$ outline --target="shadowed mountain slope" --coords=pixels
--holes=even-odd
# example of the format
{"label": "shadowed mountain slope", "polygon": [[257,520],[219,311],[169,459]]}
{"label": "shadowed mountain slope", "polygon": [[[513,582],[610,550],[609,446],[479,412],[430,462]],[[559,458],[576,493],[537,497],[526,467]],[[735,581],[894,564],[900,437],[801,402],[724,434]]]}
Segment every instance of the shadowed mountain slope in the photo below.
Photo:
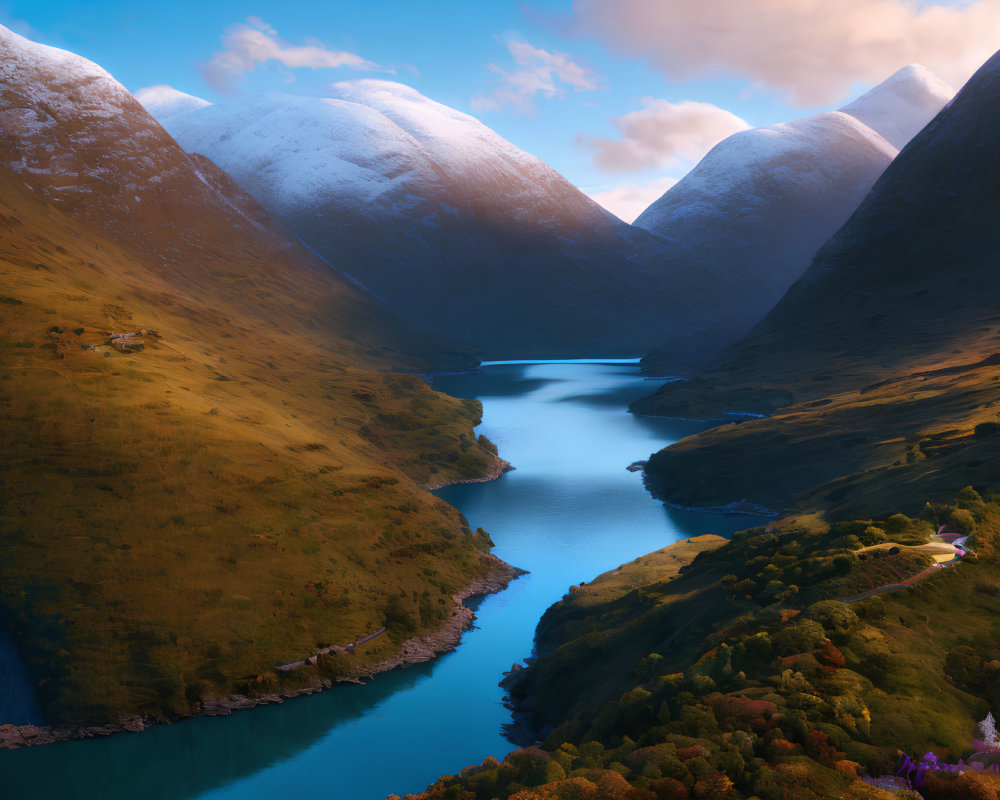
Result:
{"label": "shadowed mountain slope", "polygon": [[276,93],[247,97],[222,105],[175,111],[192,103],[179,94],[139,93],[150,109],[187,151],[208,156],[330,263],[350,273],[404,317],[449,338],[485,348],[496,357],[541,357],[637,354],[666,338],[713,322],[699,313],[709,289],[692,284],[686,249],[631,228],[597,205],[544,163],[512,145],[473,118],[428,99],[409,87],[385,81],[361,80],[331,85],[327,97],[299,97]]}
{"label": "shadowed mountain slope", "polygon": [[[997,355],[1000,349],[999,279],[995,266],[1000,247],[998,174],[1000,161],[992,140],[1000,125],[1000,58],[994,57],[978,72],[952,102],[905,148],[847,224],[823,247],[809,269],[768,316],[746,338],[728,350],[717,368],[688,382],[667,385],[633,407],[643,413],[719,418],[725,411],[778,413],[775,417],[709,431],[658,454],[649,465],[650,482],[667,497],[681,503],[711,504],[746,498],[785,507],[795,496],[835,481],[807,502],[826,507],[854,501],[862,504],[843,513],[871,512],[953,492],[967,484],[992,484],[997,478],[991,428],[975,428],[996,418]],[[707,478],[718,467],[724,474],[718,482]]]}
{"label": "shadowed mountain slope", "polygon": [[898,72],[844,109],[787,123],[737,133],[720,143],[685,177],[642,214],[634,224],[667,239],[684,244],[700,267],[699,280],[715,289],[705,311],[726,319],[719,330],[683,349],[670,341],[645,359],[645,366],[657,374],[670,374],[690,356],[683,351],[691,346],[708,352],[739,337],[765,316],[807,267],[821,245],[845,223],[898,152],[953,96],[953,91],[925,69],[914,64]]}

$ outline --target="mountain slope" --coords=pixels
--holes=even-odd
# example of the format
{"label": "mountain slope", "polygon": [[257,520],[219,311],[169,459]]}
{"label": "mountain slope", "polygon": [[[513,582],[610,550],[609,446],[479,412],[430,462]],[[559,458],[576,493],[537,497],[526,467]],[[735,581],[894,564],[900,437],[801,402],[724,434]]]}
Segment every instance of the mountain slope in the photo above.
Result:
{"label": "mountain slope", "polygon": [[[912,66],[902,70],[841,111],[738,133],[721,142],[686,176],[644,212],[633,224],[660,236],[684,243],[703,265],[702,279],[714,285],[716,306],[706,309],[728,318],[723,337],[726,342],[747,331],[769,311],[806,268],[820,246],[844,224],[906,141],[934,116],[954,93],[923,68]],[[676,355],[672,346],[646,360],[650,369],[668,372]]]}
{"label": "mountain slope", "polygon": [[[188,156],[111,76],[91,63],[0,29],[0,275],[0,447],[6,455],[0,467],[0,616],[16,635],[49,720],[70,723],[115,721],[120,714],[181,715],[198,710],[205,696],[295,690],[391,659],[404,639],[458,624],[453,595],[498,569],[484,534],[471,532],[459,513],[420,489],[422,484],[484,475],[502,466],[489,445],[472,434],[481,407],[434,393],[415,375],[388,372],[392,366],[460,365],[466,358],[443,350],[424,333],[387,315],[382,305],[340,277],[274,224],[268,214],[207,159]],[[275,664],[302,658],[329,644],[345,644],[388,623],[389,632],[360,649],[355,660],[275,673]],[[150,331],[115,348],[107,334]]]}
{"label": "mountain slope", "polygon": [[[937,499],[968,484],[991,485],[998,480],[995,439],[989,435],[996,417],[1000,317],[995,310],[1000,283],[995,267],[1000,235],[994,221],[1000,209],[996,179],[1000,164],[992,139],[999,127],[1000,57],[993,57],[948,105],[898,156],[848,223],[823,247],[808,270],[760,325],[726,353],[718,368],[684,384],[669,385],[634,406],[642,412],[717,417],[725,410],[776,413],[772,418],[715,429],[658,454],[649,465],[651,483],[676,502],[710,503],[745,498],[760,502],[842,508],[843,514],[881,512],[892,506],[905,510],[921,496]],[[714,485],[693,489],[712,463],[725,474]]]}
{"label": "mountain slope", "polygon": [[504,356],[620,355],[638,352],[695,321],[686,308],[700,301],[684,273],[687,256],[683,249],[621,223],[542,162],[510,144],[473,118],[434,102],[407,87],[385,81],[365,80],[334,84],[323,99],[272,93],[177,113],[170,99],[146,97],[150,109],[185,149],[211,158],[331,264],[350,273],[405,317],[454,340],[467,342]]}
{"label": "mountain slope", "polygon": [[[990,768],[998,754],[982,742],[978,722],[1000,703],[996,576],[1000,563],[1000,507],[966,488],[951,505],[928,506],[917,520],[898,515],[876,525],[869,518],[832,525],[777,523],[736,534],[730,541],[700,536],[642,557],[571,589],[541,617],[530,662],[503,680],[521,719],[514,735],[531,745],[508,754],[501,764],[492,756],[401,800],[446,800],[457,797],[535,800],[587,797],[638,800],[751,798],[880,800],[994,797],[1000,780]],[[879,789],[863,780],[893,785],[901,754],[934,753],[943,763],[967,765],[928,772],[920,792]],[[929,554],[955,552],[933,532],[960,519],[977,557],[963,557],[944,568],[928,568]],[[923,573],[910,589],[887,591],[860,600],[857,595]]]}

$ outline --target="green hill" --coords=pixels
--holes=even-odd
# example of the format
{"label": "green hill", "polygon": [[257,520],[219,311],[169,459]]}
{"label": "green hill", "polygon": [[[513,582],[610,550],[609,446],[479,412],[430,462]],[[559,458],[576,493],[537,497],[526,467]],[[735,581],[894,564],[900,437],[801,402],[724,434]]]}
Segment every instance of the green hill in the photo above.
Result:
{"label": "green hill", "polygon": [[[893,774],[900,749],[918,758],[932,749],[945,762],[969,756],[979,720],[998,705],[995,619],[1000,607],[997,583],[1000,505],[966,489],[952,505],[930,506],[920,520],[897,515],[879,528],[869,520],[810,526],[787,523],[742,532],[725,544],[713,536],[681,542],[575,588],[544,615],[536,635],[537,657],[505,682],[528,725],[521,727],[523,741],[543,740],[511,754],[500,764],[493,758],[440,781],[411,800],[565,799],[692,800],[786,800],[916,798],[916,794],[892,794],[859,781],[860,776]],[[921,573],[930,561],[922,543],[944,522],[963,522],[976,555],[934,571],[907,590],[888,591],[854,603],[853,596]],[[978,778],[968,773],[931,776],[924,798],[988,797],[1000,784],[995,775]]]}

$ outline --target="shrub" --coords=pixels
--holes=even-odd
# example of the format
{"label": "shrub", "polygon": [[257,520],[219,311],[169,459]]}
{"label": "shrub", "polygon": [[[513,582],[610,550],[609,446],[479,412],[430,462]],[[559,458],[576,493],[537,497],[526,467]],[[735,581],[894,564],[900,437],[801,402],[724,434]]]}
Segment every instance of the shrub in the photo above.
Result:
{"label": "shrub", "polygon": [[971,511],[963,508],[959,508],[950,512],[947,518],[946,523],[948,527],[959,533],[966,534],[971,534],[975,532],[976,528],[976,522]]}
{"label": "shrub", "polygon": [[975,426],[973,434],[975,438],[984,438],[993,436],[1000,432],[1000,423],[992,422],[984,422]]}
{"label": "shrub", "polygon": [[817,621],[810,619],[803,619],[787,626],[776,634],[774,641],[778,655],[785,656],[809,651],[817,647],[826,640],[826,634],[822,625]]}
{"label": "shrub", "polygon": [[863,545],[870,546],[880,544],[887,541],[887,537],[885,531],[878,527],[868,525],[860,535],[859,538]]}
{"label": "shrub", "polygon": [[832,639],[842,644],[848,640],[850,633],[856,629],[860,623],[858,616],[851,607],[839,601],[830,600],[816,603],[809,607],[805,612],[807,616],[819,622],[830,634]]}

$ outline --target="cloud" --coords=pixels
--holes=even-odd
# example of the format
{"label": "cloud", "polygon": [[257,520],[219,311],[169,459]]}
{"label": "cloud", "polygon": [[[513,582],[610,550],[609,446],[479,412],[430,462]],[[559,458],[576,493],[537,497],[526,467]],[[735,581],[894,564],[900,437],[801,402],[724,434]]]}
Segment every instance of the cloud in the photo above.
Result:
{"label": "cloud", "polygon": [[246,18],[246,22],[252,26],[266,33],[271,36],[276,36],[277,32],[271,25],[260,18],[256,16],[250,16]]}
{"label": "cloud", "polygon": [[919,4],[910,0],[839,0],[830,3],[813,0],[744,0],[724,3],[710,0],[575,0],[576,30],[603,38],[615,51],[628,56],[646,58],[672,80],[683,81],[708,75],[733,74],[746,78],[752,86],[784,91],[794,105],[829,105],[847,97],[856,83],[874,84],[909,63],[920,62],[951,84],[960,85],[1000,46],[1000,1],[984,0],[952,6]]}
{"label": "cloud", "polygon": [[[217,51],[211,61],[200,66],[203,77],[214,88],[220,91],[229,91],[243,74],[255,70],[257,65],[273,61],[288,69],[306,68],[315,69],[346,67],[356,70],[371,71],[387,71],[382,67],[353,53],[326,49],[321,42],[314,40],[304,45],[292,45],[282,40],[271,26],[259,18],[251,16],[246,20],[250,25],[238,24],[230,27],[222,37],[223,50]],[[286,73],[287,80],[291,73]]]}
{"label": "cloud", "polygon": [[536,48],[524,41],[512,40],[506,45],[519,68],[508,72],[492,63],[487,65],[489,70],[497,75],[497,84],[491,94],[474,96],[470,102],[474,110],[499,110],[508,105],[520,113],[533,113],[535,97],[555,98],[565,96],[567,86],[575,92],[600,89],[598,75],[588,68],[579,64],[567,53]]}
{"label": "cloud", "polygon": [[679,178],[664,176],[642,185],[624,185],[601,191],[587,192],[589,197],[625,222],[631,224],[640,214],[674,185],[678,182]]}
{"label": "cloud", "polygon": [[591,137],[578,137],[578,142],[595,150],[594,163],[597,168],[609,172],[635,172],[676,165],[680,162],[695,162],[701,159],[715,144],[732,134],[750,127],[743,119],[719,107],[708,103],[689,101],[673,103],[660,99],[642,98],[643,108],[611,120],[625,138],[617,140]]}

